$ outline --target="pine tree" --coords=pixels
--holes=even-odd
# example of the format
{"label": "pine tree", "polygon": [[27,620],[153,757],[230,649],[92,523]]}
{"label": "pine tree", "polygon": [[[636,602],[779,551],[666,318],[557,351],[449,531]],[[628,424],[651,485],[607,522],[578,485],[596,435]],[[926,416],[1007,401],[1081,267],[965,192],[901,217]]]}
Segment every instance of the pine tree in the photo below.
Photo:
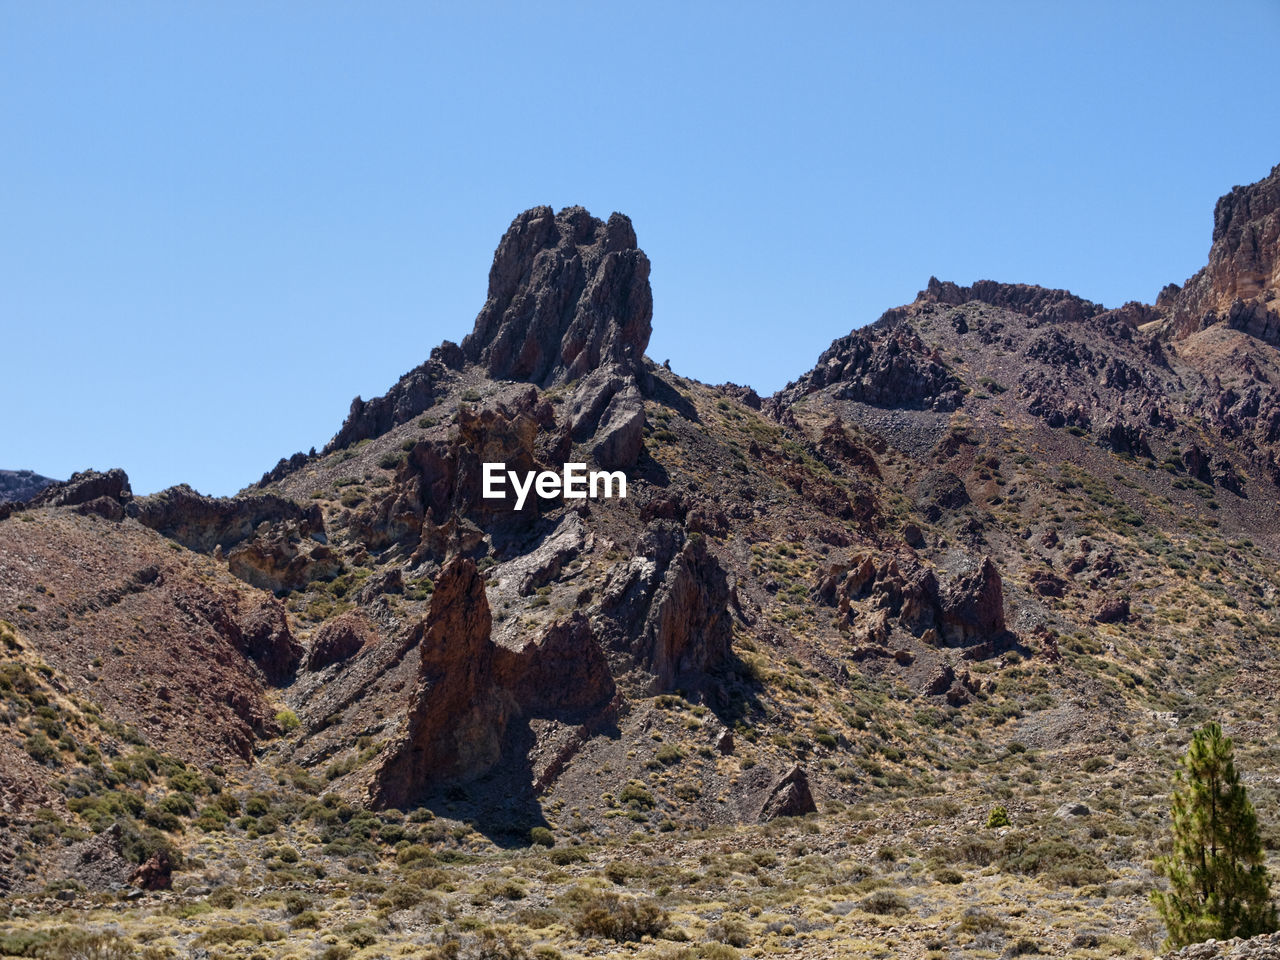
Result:
{"label": "pine tree", "polygon": [[1277,912],[1270,900],[1270,883],[1263,857],[1256,815],[1234,766],[1233,742],[1222,735],[1221,725],[1211,722],[1196,731],[1176,777],[1171,802],[1173,826],[1173,854],[1157,859],[1157,869],[1169,879],[1170,889],[1151,896],[1168,930],[1167,947],[1176,948],[1214,938],[1248,937],[1277,930]]}

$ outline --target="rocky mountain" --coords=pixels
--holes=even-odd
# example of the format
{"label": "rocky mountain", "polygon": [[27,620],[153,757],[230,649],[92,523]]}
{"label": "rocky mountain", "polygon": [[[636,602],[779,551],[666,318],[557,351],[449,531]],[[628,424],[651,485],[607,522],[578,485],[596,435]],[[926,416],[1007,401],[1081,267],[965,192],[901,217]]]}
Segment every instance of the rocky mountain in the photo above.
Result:
{"label": "rocky mountain", "polygon": [[[130,920],[175,897],[174,923],[152,924],[177,950],[244,941],[376,954],[394,944],[448,956],[601,955],[603,940],[699,939],[700,948],[657,944],[643,956],[729,956],[741,948],[829,957],[893,940],[892,955],[1152,955],[1163,935],[1147,899],[1166,834],[1169,775],[1191,728],[1213,715],[1236,737],[1261,819],[1280,824],[1280,756],[1274,749],[1280,470],[1280,355],[1274,335],[1280,170],[1218,202],[1208,267],[1155,302],[1107,308],[1069,293],[1024,284],[929,282],[913,302],[835,340],[812,368],[773,396],[686,379],[644,357],[654,316],[648,262],[626,217],[540,207],[518,215],[496,249],[486,301],[462,345],[445,342],[380,398],[360,400],[325,449],[288,457],[236,498],[204,498],[185,486],[136,498],[120,470],[75,474],[0,519],[0,599],[6,656],[0,680],[0,853],[17,930],[39,930],[57,910],[87,910],[103,892],[158,886]],[[625,476],[626,496],[485,497],[487,462],[525,476],[576,464]]]}
{"label": "rocky mountain", "polygon": [[27,470],[0,470],[0,502],[23,502],[29,500],[43,489],[56,481]]}

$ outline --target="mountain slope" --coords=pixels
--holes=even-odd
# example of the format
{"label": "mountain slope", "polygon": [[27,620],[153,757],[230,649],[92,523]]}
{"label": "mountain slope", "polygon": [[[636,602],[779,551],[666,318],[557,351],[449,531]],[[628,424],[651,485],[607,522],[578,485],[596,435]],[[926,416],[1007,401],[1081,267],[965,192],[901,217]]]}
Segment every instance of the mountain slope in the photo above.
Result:
{"label": "mountain slope", "polygon": [[[1220,716],[1258,778],[1280,774],[1274,749],[1280,416],[1280,357],[1274,340],[1276,171],[1219,202],[1209,267],[1155,303],[1108,309],[1066,292],[1019,284],[930,282],[914,301],[835,341],[809,372],[763,402],[750,388],[692,382],[644,358],[653,315],[647,262],[627,218],[537,207],[517,217],[496,250],[487,301],[461,346],[445,342],[379,399],[357,400],[325,450],[288,457],[237,498],[207,499],[185,487],[134,499],[122,473],[78,474],[0,520],[1,608],[23,653],[157,758],[146,780],[95,761],[78,740],[46,752],[36,739],[41,704],[15,693],[4,748],[16,758],[6,849],[31,866],[22,890],[83,875],[35,852],[39,807],[70,790],[83,810],[124,792],[123,830],[149,828],[196,858],[187,883],[211,887],[254,851],[294,849],[294,858],[240,875],[271,890],[332,875],[345,884],[417,884],[423,899],[397,908],[374,941],[399,938],[433,886],[441,888],[437,946],[470,935],[456,915],[507,922],[574,952],[599,953],[582,899],[627,883],[701,937],[829,956],[898,936],[903,956],[963,947],[1086,956],[1148,953],[1159,938],[1147,905],[1171,765],[1191,725]],[[625,475],[626,497],[484,497],[484,464],[558,473],[566,462]],[[71,850],[107,821],[56,808],[60,841]],[[499,893],[505,869],[536,889],[537,918]],[[359,916],[336,886],[319,893],[333,930]],[[1280,815],[1270,778],[1251,785],[1264,822]],[[559,872],[526,849],[532,836],[558,844]],[[124,767],[125,746],[85,735]],[[996,803],[1014,824],[983,833]],[[607,916],[634,916],[614,898],[596,906]],[[725,902],[743,937],[722,928]]]}

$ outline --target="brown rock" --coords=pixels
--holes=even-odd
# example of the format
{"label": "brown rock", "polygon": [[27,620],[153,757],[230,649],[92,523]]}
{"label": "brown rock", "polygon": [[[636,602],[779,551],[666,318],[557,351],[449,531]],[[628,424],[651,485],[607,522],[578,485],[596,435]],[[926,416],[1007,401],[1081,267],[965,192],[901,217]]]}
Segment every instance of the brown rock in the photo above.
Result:
{"label": "brown rock", "polygon": [[303,648],[293,637],[289,627],[284,606],[279,600],[269,598],[264,600],[239,623],[241,648],[262,670],[269,682],[280,684],[292,677],[302,658]]}
{"label": "brown rock", "polygon": [[1100,604],[1094,616],[1095,620],[1100,623],[1114,623],[1127,621],[1130,615],[1130,600],[1126,597],[1114,597],[1105,600]]}
{"label": "brown rock", "polygon": [[657,590],[638,642],[641,657],[653,672],[657,689],[671,690],[681,675],[695,675],[716,668],[728,653],[732,621],[728,612],[729,588],[724,571],[707,549],[705,536],[695,535],[690,537],[672,562]]}
{"label": "brown rock", "polygon": [[765,822],[781,817],[803,816],[817,811],[817,807],[811,792],[807,774],[802,767],[796,765],[772,786],[758,817],[759,822]]}
{"label": "brown rock", "polygon": [[581,378],[603,365],[614,364],[643,377],[642,359],[651,331],[652,299],[649,283],[649,260],[638,248],[630,220],[616,212],[604,223],[580,207],[567,207],[554,216],[550,207],[537,207],[516,217],[498,246],[490,273],[488,298],[461,348],[468,361],[482,365],[493,378],[528,381],[545,386]]}
{"label": "brown rock", "polygon": [[[380,436],[393,428],[418,416],[433,406],[439,394],[441,381],[446,377],[446,364],[442,362],[447,353],[446,347],[458,348],[446,341],[429,360],[405,374],[384,396],[365,401],[358,396],[353,399],[347,418],[337,433],[324,448],[324,454],[348,447],[362,440]],[[276,469],[262,478],[265,482],[281,469],[279,464]]]}
{"label": "brown rock", "polygon": [[1209,323],[1227,320],[1236,327],[1275,344],[1280,343],[1280,319],[1273,305],[1269,308],[1264,301],[1267,293],[1280,289],[1280,165],[1275,166],[1266,178],[1248,186],[1238,186],[1218,200],[1214,213],[1214,225],[1208,265],[1179,288],[1171,284],[1156,303],[1170,315],[1178,334],[1187,335]]}
{"label": "brown rock", "polygon": [[67,481],[50,483],[29,499],[28,507],[40,507],[77,506],[108,497],[119,504],[130,502],[132,495],[127,475],[122,469],[114,468],[104,473],[92,470],[75,473]]}
{"label": "brown rock", "polygon": [[388,594],[402,594],[404,590],[403,574],[400,568],[394,568],[375,574],[369,578],[357,596],[357,603],[363,606],[371,603],[381,596]]}
{"label": "brown rock", "polygon": [[495,645],[491,638],[492,621],[483,579],[471,559],[458,556],[448,563],[437,580],[428,613],[410,635],[420,652],[421,663],[403,737],[390,749],[374,774],[370,797],[377,806],[399,806],[442,784],[473,779],[492,769],[501,758],[511,720],[524,715],[570,717],[608,703],[615,693],[612,679],[587,619],[578,612],[516,650]]}
{"label": "brown rock", "polygon": [[153,495],[135,499],[129,508],[129,514],[143,524],[195,551],[210,553],[218,543],[226,550],[257,535],[260,525],[266,523],[279,531],[278,535],[297,540],[325,534],[319,506],[314,504],[303,507],[291,500],[274,494],[253,494],[240,497],[218,498],[203,496],[184,483]]}
{"label": "brown rock", "polygon": [[357,614],[347,613],[323,624],[315,635],[305,659],[304,670],[317,671],[336,663],[344,662],[354,656],[371,638],[371,629],[363,617]]}
{"label": "brown rock", "polygon": [[173,864],[168,852],[162,849],[141,865],[137,869],[130,878],[131,883],[141,889],[149,891],[167,890],[171,888]]}
{"label": "brown rock", "polygon": [[855,331],[837,340],[820,356],[815,368],[766,401],[766,408],[776,416],[804,396],[829,386],[838,385],[835,394],[839,399],[857,401],[880,407],[922,408],[943,411],[956,409],[962,403],[961,382],[939,359],[934,357],[916,333],[903,320],[902,310],[887,312],[871,327]]}
{"label": "brown rock", "polygon": [[942,602],[941,619],[942,636],[950,643],[960,644],[997,637],[1005,632],[1005,620],[1001,577],[990,557],[986,557],[977,571],[957,578],[946,592]]}

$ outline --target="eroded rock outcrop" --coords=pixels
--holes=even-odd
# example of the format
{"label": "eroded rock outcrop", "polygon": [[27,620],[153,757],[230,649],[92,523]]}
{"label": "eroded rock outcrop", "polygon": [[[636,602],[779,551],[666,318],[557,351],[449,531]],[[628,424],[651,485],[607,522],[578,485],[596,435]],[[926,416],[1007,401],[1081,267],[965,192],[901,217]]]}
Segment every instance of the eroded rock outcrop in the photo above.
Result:
{"label": "eroded rock outcrop", "polygon": [[608,647],[626,655],[632,664],[651,677],[649,685],[654,691],[671,690],[681,681],[696,684],[701,674],[715,669],[727,656],[732,629],[729,607],[730,591],[726,574],[700,534],[688,536],[677,523],[659,520],[651,523],[638,548],[636,557],[614,569],[603,587],[598,622]]}
{"label": "eroded rock outcrop", "polygon": [[759,822],[765,822],[782,817],[802,816],[816,811],[817,807],[812,794],[807,774],[803,768],[796,765],[770,787],[768,795],[758,817]]}
{"label": "eroded rock outcrop", "polygon": [[117,467],[104,472],[89,470],[75,473],[66,481],[49,484],[28,500],[29,507],[67,507],[85,505],[104,499],[123,505],[131,501],[132,495],[127,474]]}
{"label": "eroded rock outcrop", "polygon": [[956,306],[975,301],[1021,314],[1039,323],[1050,324],[1068,324],[1091,318],[1105,312],[1102,306],[1074,295],[1065,290],[1044,288],[1036,285],[1007,283],[985,280],[977,281],[969,287],[931,277],[926,288],[917,295],[917,302],[931,302]]}
{"label": "eroded rock outcrop", "polygon": [[307,671],[317,671],[334,664],[344,662],[354,656],[372,639],[372,631],[368,622],[359,614],[347,613],[325,623],[315,632],[303,666]]}
{"label": "eroded rock outcrop", "polygon": [[[458,348],[447,341],[433,352],[431,359],[405,374],[385,395],[365,401],[359,396],[353,399],[347,418],[337,433],[324,448],[325,453],[348,447],[362,440],[379,436],[396,426],[421,414],[435,404],[439,394],[439,385],[447,376],[447,360]],[[285,462],[287,470],[293,469],[292,464]]]}
{"label": "eroded rock outcrop", "polygon": [[1280,288],[1280,165],[1275,166],[1266,178],[1246,186],[1237,186],[1216,202],[1209,263],[1182,286],[1170,285],[1162,291],[1156,305],[1171,317],[1176,333],[1183,336],[1216,322],[1224,321],[1274,345],[1280,345],[1280,307],[1275,298]]}
{"label": "eroded rock outcrop", "polygon": [[616,212],[604,223],[580,207],[568,207],[555,214],[545,206],[528,210],[516,217],[498,245],[489,277],[488,297],[461,349],[468,361],[482,365],[493,378],[526,381],[545,386],[582,378],[598,368],[613,365],[642,377],[641,361],[651,333],[652,302],[648,258],[639,250],[630,219]]}
{"label": "eroded rock outcrop", "polygon": [[[304,651],[291,632],[283,603],[273,598],[264,598],[240,610],[223,597],[201,590],[192,590],[175,596],[175,605],[191,619],[205,624],[258,666],[267,681],[276,684],[284,683],[292,677],[300,662]],[[266,717],[250,709],[251,704],[234,704],[237,713],[259,733],[265,732],[269,725]]]}
{"label": "eroded rock outcrop", "polygon": [[910,553],[881,557],[868,553],[856,555],[851,562],[833,565],[820,573],[811,595],[820,603],[836,606],[841,620],[848,624],[855,642],[874,646],[860,649],[867,655],[877,646],[884,657],[890,654],[886,645],[895,626],[931,643],[963,647],[968,657],[993,652],[997,643],[1006,633],[1002,580],[991,558],[985,558],[974,570],[954,576],[945,586],[932,568]]}
{"label": "eroded rock outcrop", "polygon": [[483,578],[471,558],[457,557],[448,563],[437,581],[428,615],[415,627],[410,639],[420,651],[421,663],[403,736],[393,745],[375,773],[371,788],[372,801],[379,806],[399,806],[441,784],[473,779],[493,768],[500,761],[511,722],[526,716],[573,717],[608,703],[615,693],[612,678],[587,620],[578,612],[515,649],[496,645],[491,638],[492,621]]}
{"label": "eroded rock outcrop", "polygon": [[890,311],[869,328],[855,331],[837,340],[820,356],[814,369],[786,387],[767,402],[766,408],[777,415],[788,405],[808,394],[835,385],[835,398],[856,401],[879,407],[928,409],[946,411],[957,409],[963,401],[961,380],[924,343],[913,329],[904,322],[902,311]]}
{"label": "eroded rock outcrop", "polygon": [[323,535],[324,529],[320,508],[313,504],[303,507],[291,500],[269,493],[253,494],[240,497],[218,498],[201,495],[185,483],[153,495],[135,499],[128,513],[141,523],[195,551],[209,553],[219,544],[225,550],[256,535],[262,524],[291,523],[299,536]]}

